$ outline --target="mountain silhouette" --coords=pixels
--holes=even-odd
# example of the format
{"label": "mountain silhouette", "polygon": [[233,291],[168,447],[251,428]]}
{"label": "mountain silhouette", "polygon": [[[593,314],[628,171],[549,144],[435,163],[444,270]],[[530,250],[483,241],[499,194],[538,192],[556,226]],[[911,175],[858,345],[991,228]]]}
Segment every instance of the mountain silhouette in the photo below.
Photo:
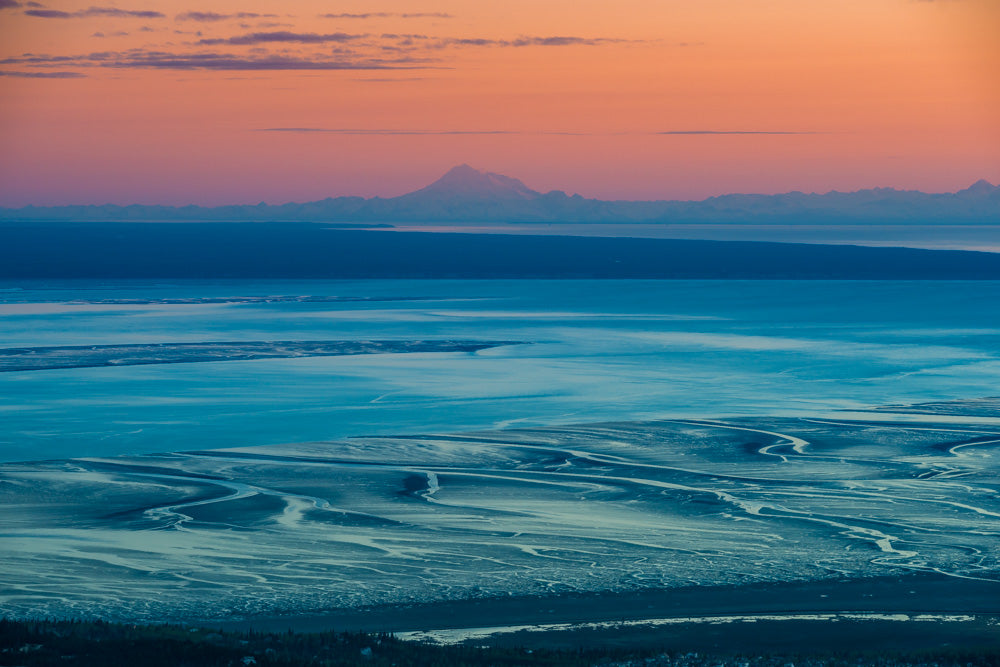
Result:
{"label": "mountain silhouette", "polygon": [[498,174],[476,170],[465,163],[451,169],[436,181],[423,188],[398,198],[413,201],[436,198],[487,199],[535,199],[543,195],[527,187],[521,180]]}
{"label": "mountain silhouette", "polygon": [[989,182],[984,179],[981,179],[966,189],[959,191],[959,194],[965,194],[975,196],[980,196],[994,198],[1000,197],[1000,187],[994,186]]}
{"label": "mountain silhouette", "polygon": [[130,205],[35,207],[0,209],[0,220],[131,221],[202,221],[207,222],[272,221],[376,224],[380,223],[531,222],[671,223],[892,224],[1000,224],[1000,187],[983,180],[955,193],[929,193],[882,188],[820,194],[793,192],[774,195],[736,194],[711,197],[701,201],[606,201],[553,191],[546,193],[535,191],[516,178],[480,170],[465,164],[454,167],[430,185],[394,198],[339,197],[304,203],[244,205],[213,207],[186,206],[182,207]]}

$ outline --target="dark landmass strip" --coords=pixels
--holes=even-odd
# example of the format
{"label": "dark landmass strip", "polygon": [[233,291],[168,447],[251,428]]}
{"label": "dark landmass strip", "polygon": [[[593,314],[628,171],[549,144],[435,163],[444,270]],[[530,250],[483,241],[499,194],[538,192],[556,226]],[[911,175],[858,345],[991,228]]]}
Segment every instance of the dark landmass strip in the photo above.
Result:
{"label": "dark landmass strip", "polygon": [[72,305],[194,305],[228,304],[259,304],[282,303],[338,303],[420,301],[437,300],[433,297],[424,297],[388,296],[382,297],[366,296],[277,296],[217,297],[166,298],[151,299],[131,298],[97,299],[75,299],[64,303]]}
{"label": "dark landmass strip", "polygon": [[1000,188],[982,180],[956,193],[929,193],[882,188],[821,194],[797,192],[772,195],[734,194],[708,198],[702,201],[603,201],[557,191],[544,193],[533,190],[519,180],[461,165],[424,188],[393,198],[338,197],[303,203],[244,205],[212,207],[186,206],[71,206],[0,209],[0,220],[120,221],[125,222],[197,221],[201,222],[294,221],[326,222],[330,227],[347,227],[330,223],[334,221],[355,223],[354,228],[388,226],[383,224],[362,225],[358,222],[543,222],[672,223],[889,224],[997,224],[1000,219]]}
{"label": "dark landmass strip", "polygon": [[339,231],[308,223],[211,223],[182,225],[167,223],[66,223],[40,222],[0,222],[0,279],[245,278],[353,279],[376,278],[486,279],[491,278],[698,279],[1000,279],[1000,253],[778,243],[587,237],[401,232]]}
{"label": "dark landmass strip", "polygon": [[[692,586],[672,589],[566,594],[550,596],[516,596],[481,599],[449,600],[418,604],[399,604],[350,609],[335,609],[319,613],[248,617],[205,624],[222,630],[239,630],[320,632],[334,629],[355,632],[386,632],[567,623],[572,624],[643,621],[647,619],[847,612],[872,613],[940,613],[1000,616],[1000,583],[952,577],[928,572],[897,576],[718,586]],[[520,633],[519,642],[555,645],[553,637],[572,631]],[[587,645],[586,640],[576,639],[570,645]],[[1000,643],[1000,625],[995,639]]]}
{"label": "dark landmass strip", "polygon": [[590,631],[583,645],[563,648],[527,647],[511,642],[501,646],[439,646],[399,640],[391,635],[343,632],[301,633],[225,632],[179,625],[127,625],[97,622],[0,620],[0,664],[39,667],[50,665],[96,666],[138,664],[148,667],[174,667],[178,665],[248,666],[252,665],[325,667],[357,665],[410,667],[420,665],[542,665],[552,667],[596,665],[620,667],[788,667],[791,663],[800,667],[879,665],[883,667],[990,667],[1000,664],[1000,647],[995,620],[983,617],[966,623],[896,623],[885,621],[848,621],[828,622],[784,621],[715,626],[684,625],[651,633],[647,627],[632,633],[622,630]]}
{"label": "dark landmass strip", "polygon": [[75,346],[12,348],[0,349],[0,372],[28,371],[75,368],[188,363],[305,357],[428,352],[472,352],[498,346],[518,343],[510,341],[426,340],[404,341],[376,341],[276,341],[175,343]]}

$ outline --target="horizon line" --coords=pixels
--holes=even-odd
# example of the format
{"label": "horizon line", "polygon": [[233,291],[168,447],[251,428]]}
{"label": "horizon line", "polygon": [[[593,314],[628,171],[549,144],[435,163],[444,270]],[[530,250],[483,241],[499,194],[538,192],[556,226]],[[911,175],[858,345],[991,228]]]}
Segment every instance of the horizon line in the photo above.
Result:
{"label": "horizon line", "polygon": [[[401,194],[388,197],[377,195],[368,196],[348,194],[322,197],[318,199],[285,201],[280,203],[270,203],[263,200],[251,203],[197,204],[192,203],[180,204],[140,203],[118,204],[110,202],[99,204],[26,204],[22,206],[0,206],[0,211],[14,211],[29,208],[110,207],[126,208],[131,207],[156,207],[178,209],[190,207],[212,209],[232,207],[282,206],[313,203],[330,199],[357,198],[367,201],[376,200],[392,200],[415,193],[437,182],[440,178],[432,183]],[[813,191],[789,190],[772,193],[748,192],[731,192],[708,196],[698,199],[602,199],[594,197],[584,197],[576,193],[567,196],[580,196],[590,201],[637,203],[703,203],[713,199],[728,197],[752,196],[757,197],[776,197],[795,194],[810,196],[824,196],[832,194],[853,194],[867,191],[888,190],[899,193],[913,193],[927,195],[954,195],[981,183],[993,188],[1000,188],[988,179],[981,177],[968,186],[954,191],[934,192],[919,190],[898,189],[892,186],[875,186],[845,191],[833,189],[822,192]],[[466,166],[484,175],[504,175],[471,167],[466,163],[452,167]],[[555,192],[567,193],[561,190],[552,190],[545,192],[531,190],[542,196]]]}

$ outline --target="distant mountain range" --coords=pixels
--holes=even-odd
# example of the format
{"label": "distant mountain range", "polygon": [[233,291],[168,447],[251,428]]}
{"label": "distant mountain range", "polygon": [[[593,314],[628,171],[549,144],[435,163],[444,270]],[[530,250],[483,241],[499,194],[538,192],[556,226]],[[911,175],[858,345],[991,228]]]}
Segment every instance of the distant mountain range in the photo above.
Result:
{"label": "distant mountain range", "polygon": [[305,203],[243,205],[214,207],[185,206],[181,207],[130,205],[35,207],[0,209],[0,220],[249,222],[254,221],[361,223],[365,224],[485,222],[716,223],[847,224],[853,223],[968,224],[1000,224],[1000,187],[983,180],[955,193],[929,193],[882,188],[820,194],[796,192],[774,195],[732,194],[695,201],[603,201],[557,191],[543,193],[531,190],[521,180],[460,165],[423,189],[393,198],[338,197]]}

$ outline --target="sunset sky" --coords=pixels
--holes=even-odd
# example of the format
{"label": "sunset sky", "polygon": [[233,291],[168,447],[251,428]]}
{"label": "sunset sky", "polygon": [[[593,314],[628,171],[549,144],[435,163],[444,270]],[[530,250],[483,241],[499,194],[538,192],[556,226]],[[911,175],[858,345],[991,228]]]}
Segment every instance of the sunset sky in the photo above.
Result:
{"label": "sunset sky", "polygon": [[722,193],[848,190],[878,186],[941,191],[960,189],[981,178],[1000,183],[1000,0],[505,0],[202,1],[122,0],[0,0],[0,206],[88,203],[208,204],[304,201],[339,195],[394,196],[421,187],[459,162],[514,176],[536,190],[558,189],[606,199],[696,199]]}

